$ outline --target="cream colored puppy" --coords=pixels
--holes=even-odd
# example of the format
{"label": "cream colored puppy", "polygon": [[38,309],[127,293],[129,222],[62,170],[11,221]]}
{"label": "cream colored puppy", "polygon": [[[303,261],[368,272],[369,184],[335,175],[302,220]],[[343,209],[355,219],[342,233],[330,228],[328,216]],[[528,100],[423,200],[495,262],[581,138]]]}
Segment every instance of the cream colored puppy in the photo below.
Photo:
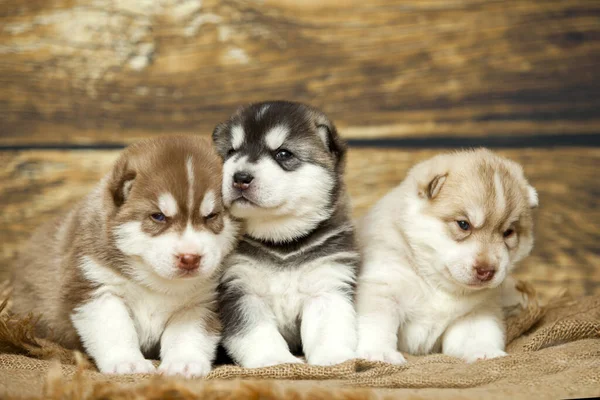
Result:
{"label": "cream colored puppy", "polygon": [[359,357],[395,363],[406,362],[400,351],[417,355],[438,352],[462,358],[468,362],[505,355],[505,332],[502,306],[521,301],[520,297],[506,298],[509,293],[516,294],[513,281],[508,275],[515,265],[530,253],[533,243],[532,209],[538,205],[537,193],[528,183],[520,166],[485,149],[440,155],[419,164],[410,170],[405,180],[377,203],[362,221],[359,233],[364,259],[357,290],[357,309],[359,317]]}

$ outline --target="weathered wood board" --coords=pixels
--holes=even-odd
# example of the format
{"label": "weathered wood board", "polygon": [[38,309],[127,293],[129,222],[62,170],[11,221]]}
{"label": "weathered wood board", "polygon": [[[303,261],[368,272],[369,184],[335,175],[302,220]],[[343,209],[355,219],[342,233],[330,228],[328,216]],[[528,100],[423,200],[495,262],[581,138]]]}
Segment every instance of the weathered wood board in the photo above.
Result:
{"label": "weathered wood board", "polygon": [[[597,199],[600,194],[600,182],[597,177],[597,168],[600,163],[600,148],[572,148],[568,149],[535,149],[507,150],[498,152],[523,164],[530,181],[539,191],[540,207],[536,212],[536,246],[533,253],[518,270],[518,276],[530,280],[542,294],[550,295],[566,288],[576,295],[600,293],[600,206]],[[6,277],[6,267],[14,258],[19,246],[36,226],[66,210],[92,188],[116,158],[118,151],[24,151],[20,152],[0,152],[0,241],[2,248],[0,255],[0,278]],[[433,155],[433,150],[383,150],[354,148],[350,150],[346,180],[353,200],[355,217],[359,217],[378,199],[402,180],[407,170],[414,164]]]}
{"label": "weathered wood board", "polygon": [[478,0],[376,0],[372,1],[294,0],[14,0],[0,3],[0,145],[67,143],[128,142],[151,133],[182,132],[207,134],[241,103],[270,99],[300,100],[322,108],[338,123],[346,137],[466,136],[600,133],[600,2],[587,0],[500,1]]}

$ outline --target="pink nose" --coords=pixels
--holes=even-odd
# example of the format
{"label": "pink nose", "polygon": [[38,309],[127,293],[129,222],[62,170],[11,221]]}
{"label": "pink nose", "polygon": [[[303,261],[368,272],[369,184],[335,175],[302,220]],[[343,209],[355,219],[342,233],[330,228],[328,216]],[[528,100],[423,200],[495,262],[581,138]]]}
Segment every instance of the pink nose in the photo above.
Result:
{"label": "pink nose", "polygon": [[178,268],[189,271],[196,270],[199,266],[201,257],[197,254],[181,254],[177,256],[178,262]]}
{"label": "pink nose", "polygon": [[482,266],[480,267],[475,267],[476,274],[477,278],[478,279],[483,282],[487,282],[493,279],[494,275],[495,275],[496,269],[492,267],[486,266]]}

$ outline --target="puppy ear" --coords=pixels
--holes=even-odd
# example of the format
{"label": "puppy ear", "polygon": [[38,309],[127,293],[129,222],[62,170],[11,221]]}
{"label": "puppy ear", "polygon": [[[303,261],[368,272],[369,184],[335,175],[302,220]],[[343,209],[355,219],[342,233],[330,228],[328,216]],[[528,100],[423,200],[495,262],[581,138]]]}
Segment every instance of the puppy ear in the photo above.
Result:
{"label": "puppy ear", "polygon": [[344,160],[347,150],[347,146],[344,140],[340,137],[334,124],[326,118],[322,117],[317,120],[317,134],[329,152],[333,154],[338,161]]}
{"label": "puppy ear", "polygon": [[128,198],[134,183],[136,177],[136,173],[129,165],[126,158],[121,158],[117,162],[112,171],[109,186],[109,190],[114,203],[116,207],[122,206]]}
{"label": "puppy ear", "polygon": [[212,139],[216,149],[219,154],[222,158],[226,155],[229,150],[229,143],[227,135],[228,129],[228,123],[219,123],[215,128],[212,134]]}
{"label": "puppy ear", "polygon": [[443,175],[436,175],[433,179],[429,181],[426,187],[419,190],[419,196],[423,198],[433,199],[438,195],[442,188],[444,184],[447,177],[447,173]]}
{"label": "puppy ear", "polygon": [[538,194],[535,188],[534,188],[530,185],[527,186],[527,191],[528,203],[530,208],[535,208],[539,205]]}

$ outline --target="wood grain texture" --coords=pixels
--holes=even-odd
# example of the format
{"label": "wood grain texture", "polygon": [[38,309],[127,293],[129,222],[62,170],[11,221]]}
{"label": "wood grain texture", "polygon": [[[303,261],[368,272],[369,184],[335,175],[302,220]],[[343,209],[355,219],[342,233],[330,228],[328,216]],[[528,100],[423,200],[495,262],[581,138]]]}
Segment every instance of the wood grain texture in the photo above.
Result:
{"label": "wood grain texture", "polygon": [[347,137],[463,136],[598,133],[600,128],[600,2],[587,0],[496,1],[480,0],[433,1],[399,0],[350,1],[234,0],[13,0],[0,3],[0,144],[128,142],[151,133],[188,132],[208,134],[241,103],[269,99],[288,99],[308,102],[325,110],[338,124]]}
{"label": "wood grain texture", "polygon": [[[600,210],[598,200],[600,185],[597,176],[597,167],[600,163],[600,149],[571,148],[573,149],[521,150],[510,150],[498,152],[523,164],[530,182],[539,190],[540,207],[536,212],[536,245],[533,253],[518,270],[518,276],[531,281],[542,294],[549,295],[567,287],[575,295],[600,293],[600,234],[598,228],[600,224]],[[0,203],[2,207],[0,218],[0,241],[2,248],[0,255],[0,278],[5,276],[6,267],[14,258],[19,247],[37,225],[66,210],[93,187],[103,174],[109,170],[118,153],[114,151],[26,151],[26,152],[0,152]],[[353,200],[355,217],[360,217],[378,199],[402,180],[407,170],[414,164],[435,154],[432,150],[411,151],[396,150],[350,149],[346,181]]]}

